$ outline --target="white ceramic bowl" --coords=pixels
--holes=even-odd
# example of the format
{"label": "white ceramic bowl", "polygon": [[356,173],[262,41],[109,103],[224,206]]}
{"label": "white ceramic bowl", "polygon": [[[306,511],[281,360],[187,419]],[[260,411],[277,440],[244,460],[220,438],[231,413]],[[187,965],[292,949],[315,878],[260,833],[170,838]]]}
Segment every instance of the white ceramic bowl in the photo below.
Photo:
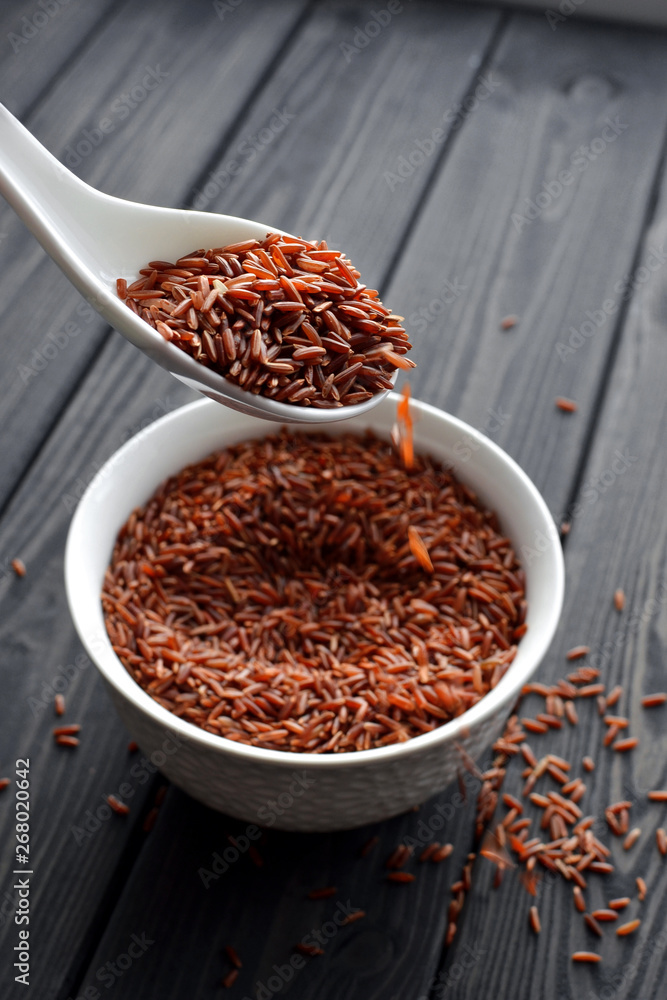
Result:
{"label": "white ceramic bowl", "polygon": [[[275,425],[228,409],[204,399],[162,417],[125,444],[100,470],[80,501],[69,531],[65,563],[66,588],[71,612],[83,644],[102,675],[119,715],[142,750],[172,782],[208,806],[255,824],[304,831],[323,831],[349,828],[397,815],[447,787],[461,767],[462,750],[477,760],[502,731],[513,704],[545,654],[557,625],[563,600],[564,570],[560,542],[551,515],[535,486],[508,455],[469,425],[426,404],[414,401],[415,447],[453,466],[454,471],[498,516],[525,568],[529,629],[520,643],[515,660],[499,684],[467,713],[429,733],[389,747],[332,755],[310,755],[254,748],[206,732],[163,709],[132,679],[114,653],[105,630],[100,599],[101,586],[118,531],[134,508],[145,503],[164,479],[222,447],[275,431]],[[392,393],[367,415],[327,426],[328,433],[370,428],[386,439],[395,418],[398,396]]]}

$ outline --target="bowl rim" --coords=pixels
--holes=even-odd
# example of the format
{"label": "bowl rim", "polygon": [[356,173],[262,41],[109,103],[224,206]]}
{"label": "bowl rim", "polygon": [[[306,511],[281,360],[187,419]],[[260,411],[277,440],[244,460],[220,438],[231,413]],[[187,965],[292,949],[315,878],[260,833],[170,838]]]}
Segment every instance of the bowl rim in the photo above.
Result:
{"label": "bowl rim", "polygon": [[[205,398],[177,408],[153,422],[128,440],[109,457],[90,482],[80,500],[69,527],[64,558],[65,587],[70,612],[78,635],[88,655],[105,681],[137,710],[165,729],[181,737],[184,743],[196,744],[223,755],[228,754],[245,762],[284,768],[343,768],[368,767],[421,754],[466,739],[472,729],[480,727],[509,703],[517,699],[523,686],[538,667],[550,645],[559,622],[564,598],[565,574],[563,553],[555,523],[545,501],[532,481],[515,460],[479,430],[438,408],[413,398],[410,403],[414,414],[427,414],[472,439],[484,450],[488,451],[511,472],[547,528],[546,535],[553,560],[551,601],[547,618],[540,630],[537,648],[520,673],[513,677],[514,661],[497,685],[466,712],[431,731],[389,746],[334,754],[310,754],[306,752],[272,750],[241,743],[207,731],[173,714],[153,699],[131,676],[113,650],[105,629],[103,639],[107,657],[101,658],[81,613],[76,595],[77,546],[84,534],[85,508],[93,502],[97,491],[113,481],[113,467],[122,468],[125,456],[138,446],[145,447],[154,434],[204,408],[218,408],[221,404]],[[395,404],[401,398],[398,392],[390,392],[386,400]],[[275,433],[275,424],[265,420],[267,434]],[[418,447],[418,427],[416,423],[415,443]],[[108,664],[109,656],[115,667],[110,670]]]}

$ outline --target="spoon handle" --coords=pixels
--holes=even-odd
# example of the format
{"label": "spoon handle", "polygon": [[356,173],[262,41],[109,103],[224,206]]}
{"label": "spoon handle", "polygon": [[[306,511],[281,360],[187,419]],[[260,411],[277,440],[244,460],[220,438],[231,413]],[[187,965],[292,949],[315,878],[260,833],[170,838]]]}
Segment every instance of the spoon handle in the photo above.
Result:
{"label": "spoon handle", "polygon": [[65,242],[73,237],[79,242],[81,235],[81,225],[93,191],[58,161],[4,106],[0,103],[0,192],[51,256],[63,267],[66,261],[60,257],[66,250]]}

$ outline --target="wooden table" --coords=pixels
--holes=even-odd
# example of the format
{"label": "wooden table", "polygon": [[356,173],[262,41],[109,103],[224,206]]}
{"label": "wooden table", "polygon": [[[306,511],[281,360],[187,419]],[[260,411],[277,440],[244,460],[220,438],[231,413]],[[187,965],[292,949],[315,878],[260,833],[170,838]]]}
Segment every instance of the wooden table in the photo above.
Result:
{"label": "wooden table", "polygon": [[[192,395],[113,332],[84,303],[6,205],[0,206],[0,301],[2,306],[0,590],[3,686],[0,775],[13,778],[17,758],[31,759],[30,990],[15,982],[14,791],[0,793],[0,973],[3,997],[231,998],[280,996],[358,1000],[591,998],[663,997],[667,963],[667,872],[654,840],[666,807],[647,802],[647,789],[667,787],[665,709],[642,710],[640,696],[666,687],[667,604],[664,434],[667,362],[665,141],[667,134],[667,35],[575,19],[551,27],[543,15],[472,5],[245,0],[133,3],[129,0],[18,0],[0,10],[0,98],[42,142],[81,177],[108,193],[155,204],[203,208],[257,219],[347,250],[368,283],[409,320],[419,367],[410,378],[414,394],[484,430],[522,465],[544,495],[558,525],[566,521],[567,598],[561,627],[539,677],[549,683],[567,673],[566,650],[585,642],[607,688],[624,684],[619,710],[642,743],[629,755],[601,747],[604,726],[592,699],[579,705],[580,724],[530,739],[535,751],[560,753],[580,775],[585,752],[597,758],[582,807],[596,817],[614,800],[629,798],[641,838],[628,853],[602,822],[598,833],[611,847],[615,873],[590,879],[589,908],[627,892],[643,924],[633,937],[620,940],[608,924],[601,942],[585,929],[565,880],[542,880],[534,901],[514,872],[493,890],[494,865],[478,855],[454,944],[443,948],[451,886],[475,845],[473,800],[466,802],[438,838],[456,845],[442,865],[409,863],[418,878],[407,887],[386,882],[384,864],[392,849],[453,798],[456,789],[378,827],[325,836],[268,832],[260,847],[262,868],[245,856],[205,888],[200,873],[245,825],[211,812],[142,766],[71,626],[63,586],[63,551],[72,511],[97,469],[125,439]],[[289,970],[294,944],[329,922],[339,900],[367,914],[324,941],[323,954]],[[81,746],[71,751],[53,745],[54,693],[66,698],[65,722],[81,722]],[[130,816],[90,822],[100,805],[127,782]],[[244,960],[238,980],[226,991],[227,944]],[[600,966],[573,965],[569,954],[583,947],[602,953]],[[309,901],[308,890],[331,884],[338,890],[332,898]],[[528,908],[538,904],[543,933],[528,931]],[[164,797],[151,833],[142,829],[157,797]],[[577,400],[577,413],[558,411],[557,395]],[[505,789],[518,792],[521,765],[509,771]],[[649,885],[645,902],[636,902],[636,874]],[[363,859],[358,850],[374,834],[380,843]],[[540,712],[543,701],[532,695],[522,714]],[[626,591],[625,611],[613,608],[615,589]],[[9,565],[18,556],[28,572],[19,579]],[[508,313],[520,317],[513,329],[500,329]]]}

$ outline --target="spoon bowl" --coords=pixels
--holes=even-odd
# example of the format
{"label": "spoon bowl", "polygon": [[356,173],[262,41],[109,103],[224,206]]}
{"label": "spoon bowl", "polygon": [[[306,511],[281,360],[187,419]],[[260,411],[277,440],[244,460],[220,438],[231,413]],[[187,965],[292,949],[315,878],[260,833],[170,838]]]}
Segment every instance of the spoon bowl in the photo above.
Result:
{"label": "spoon bowl", "polygon": [[254,221],[224,215],[159,207],[123,200],[95,190],[66,168],[0,103],[0,191],[38,241],[96,311],[121,334],[153,360],[191,388],[216,401],[241,412],[282,423],[320,424],[358,416],[376,405],[387,394],[384,390],[362,403],[339,408],[314,408],[280,402],[246,391],[200,363],[166,340],[146,322],[132,312],[116,295],[116,279],[125,278],[131,283],[150,259],[176,259],[196,249],[224,246],[252,238],[263,240],[269,232],[284,232]]}

